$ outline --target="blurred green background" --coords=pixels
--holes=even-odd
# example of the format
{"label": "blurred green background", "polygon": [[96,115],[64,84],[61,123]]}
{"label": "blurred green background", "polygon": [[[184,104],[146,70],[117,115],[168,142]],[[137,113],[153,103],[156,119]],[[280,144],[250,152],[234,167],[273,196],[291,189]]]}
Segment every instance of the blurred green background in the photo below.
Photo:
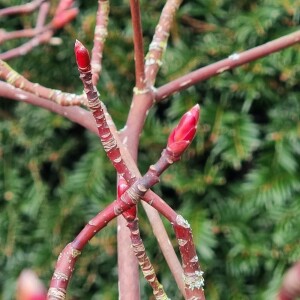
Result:
{"label": "blurred green background", "polygon": [[[157,105],[149,114],[141,140],[139,155],[139,165],[142,172],[159,157],[169,132],[183,113],[196,103],[202,105],[201,124],[195,140],[180,162],[167,171],[155,191],[190,222],[201,264],[205,272],[207,300],[274,299],[284,271],[300,257],[299,229],[300,225],[300,49],[298,45],[205,81]],[[16,279],[23,268],[33,268],[47,285],[59,252],[75,236],[88,220],[115,198],[115,174],[95,135],[59,116],[39,108],[0,98],[0,299],[6,300],[13,299]],[[176,17],[163,65],[157,80],[157,87],[190,71],[299,29],[300,19],[300,0],[196,0],[184,1]],[[12,67],[32,81],[49,87],[71,92],[81,93],[82,89],[74,59],[73,48],[75,39],[79,39],[91,49],[98,1],[77,1],[80,13],[76,20],[54,35],[62,40],[60,45],[41,45],[25,56],[8,61]],[[103,99],[118,127],[122,129],[129,108],[134,80],[132,33],[128,1],[114,0],[111,4],[109,33],[104,52],[103,71],[98,87]],[[92,240],[79,259],[69,290],[69,299],[117,299],[116,222],[114,221]],[[141,230],[148,253],[170,298],[181,299],[155,240],[150,226],[141,207],[140,212]],[[141,3],[146,50],[149,45],[158,18],[165,1],[143,1]],[[5,17],[0,19],[0,28],[14,30],[34,25],[36,13],[30,16]],[[142,278],[141,283],[142,299],[152,299],[151,290]],[[1,53],[18,45],[23,41],[17,40],[0,45]],[[0,0],[0,8],[27,1]],[[176,243],[171,227],[165,222],[175,247]],[[52,11],[58,1],[52,1]]]}

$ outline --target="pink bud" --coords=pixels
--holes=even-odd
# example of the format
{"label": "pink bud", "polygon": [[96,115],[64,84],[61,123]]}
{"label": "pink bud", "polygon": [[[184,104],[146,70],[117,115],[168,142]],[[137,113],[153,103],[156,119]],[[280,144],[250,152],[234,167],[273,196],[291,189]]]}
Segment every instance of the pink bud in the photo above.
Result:
{"label": "pink bud", "polygon": [[32,270],[27,269],[22,271],[18,279],[17,286],[16,299],[19,300],[47,300],[46,291],[43,284]]}
{"label": "pink bud", "polygon": [[167,149],[171,152],[176,156],[180,156],[185,150],[189,145],[193,139],[195,135],[200,114],[200,106],[197,104],[191,109],[183,115],[179,123],[173,130],[170,135],[168,139]]}
{"label": "pink bud", "polygon": [[59,29],[63,27],[70,22],[76,17],[79,12],[78,8],[72,8],[68,10],[66,10],[64,11],[54,17],[51,23],[52,25],[55,29]]}
{"label": "pink bud", "polygon": [[[129,187],[126,181],[123,177],[120,176],[118,182],[117,192],[118,200],[123,194]],[[137,212],[136,204],[129,209],[127,211],[123,212],[123,215],[128,222],[131,222],[136,218]]]}
{"label": "pink bud", "polygon": [[47,300],[47,295],[43,293],[44,294],[38,294],[34,295],[29,299],[32,300]]}
{"label": "pink bud", "polygon": [[298,262],[292,266],[287,272],[283,280],[282,286],[280,291],[278,297],[279,300],[292,300],[297,299],[300,295],[300,262]]}
{"label": "pink bud", "polygon": [[83,69],[84,70],[89,69],[91,68],[90,63],[90,58],[88,50],[85,47],[80,41],[76,40],[74,49],[76,58],[76,61],[79,69]]}
{"label": "pink bud", "polygon": [[119,199],[123,194],[129,187],[125,179],[121,176],[119,176],[118,184],[117,189],[117,195]]}
{"label": "pink bud", "polygon": [[58,5],[56,10],[55,15],[59,15],[60,14],[64,11],[67,10],[67,9],[72,7],[74,3],[74,0],[61,0]]}

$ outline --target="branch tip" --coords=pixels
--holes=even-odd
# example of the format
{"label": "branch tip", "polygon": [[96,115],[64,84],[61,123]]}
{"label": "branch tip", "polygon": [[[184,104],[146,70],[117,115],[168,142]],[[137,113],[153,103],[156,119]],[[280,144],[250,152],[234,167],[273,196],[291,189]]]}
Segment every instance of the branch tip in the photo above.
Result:
{"label": "branch tip", "polygon": [[197,127],[197,125],[200,115],[200,107],[197,103],[195,106],[191,108],[188,112],[183,115],[178,124],[173,130],[170,135],[168,139],[168,143],[167,148],[170,152],[172,152],[174,156],[180,156],[194,139]]}
{"label": "branch tip", "polygon": [[74,49],[77,64],[79,69],[86,69],[90,67],[90,58],[89,53],[85,46],[78,40],[76,38]]}

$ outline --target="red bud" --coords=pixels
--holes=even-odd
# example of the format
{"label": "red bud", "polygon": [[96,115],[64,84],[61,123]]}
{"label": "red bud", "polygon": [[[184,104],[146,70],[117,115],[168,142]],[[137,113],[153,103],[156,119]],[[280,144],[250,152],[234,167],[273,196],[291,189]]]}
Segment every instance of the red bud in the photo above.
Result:
{"label": "red bud", "polygon": [[19,300],[45,300],[47,299],[46,290],[43,285],[43,284],[37,276],[32,270],[26,269],[27,270],[23,270],[18,279],[16,295],[16,299]]}
{"label": "red bud", "polygon": [[180,156],[183,152],[186,149],[193,139],[195,135],[198,122],[200,114],[200,106],[197,104],[191,109],[183,115],[179,123],[173,130],[168,138],[168,142],[167,149],[177,156]]}
{"label": "red bud", "polygon": [[76,58],[76,61],[79,69],[87,69],[91,68],[90,63],[90,58],[88,50],[85,47],[80,41],[76,40],[74,49]]}
{"label": "red bud", "polygon": [[54,17],[51,23],[52,25],[55,29],[59,29],[63,27],[68,23],[72,21],[77,15],[79,12],[78,8],[71,8],[71,9],[64,11]]}
{"label": "red bud", "polygon": [[[119,179],[118,183],[117,192],[118,199],[122,196],[125,191],[126,193],[126,191],[129,187],[126,181],[123,177],[120,176]],[[129,209],[127,211],[123,212],[123,215],[128,222],[131,222],[136,218],[137,212],[136,204]]]}
{"label": "red bud", "polygon": [[37,295],[33,295],[30,299],[31,300],[47,300],[47,295],[45,294],[35,294]]}
{"label": "red bud", "polygon": [[119,176],[118,184],[117,189],[117,195],[119,199],[123,194],[129,187],[126,181],[123,177]]}
{"label": "red bud", "polygon": [[58,5],[56,10],[55,15],[59,15],[60,14],[64,11],[67,10],[67,9],[72,7],[74,3],[74,0],[61,0]]}

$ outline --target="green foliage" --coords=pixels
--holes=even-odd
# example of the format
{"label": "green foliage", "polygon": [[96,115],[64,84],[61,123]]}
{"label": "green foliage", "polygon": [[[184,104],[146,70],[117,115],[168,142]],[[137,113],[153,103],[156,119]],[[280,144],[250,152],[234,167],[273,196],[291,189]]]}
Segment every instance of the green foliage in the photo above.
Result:
{"label": "green foliage", "polygon": [[[161,103],[149,114],[141,140],[140,153],[140,168],[143,172],[159,155],[174,124],[185,111],[197,102],[201,104],[201,122],[198,135],[180,162],[167,171],[156,191],[191,223],[202,267],[205,271],[207,299],[273,299],[285,269],[300,257],[298,229],[300,226],[300,171],[299,166],[300,144],[300,103],[299,83],[300,47],[296,46],[205,81]],[[79,231],[89,219],[115,198],[115,174],[96,137],[61,117],[38,108],[1,99],[0,121],[0,241],[2,245],[0,255],[0,299],[13,299],[15,281],[20,271],[26,267],[35,268],[47,285],[59,252]],[[170,43],[164,58],[164,64],[157,81],[157,87],[194,69],[278,37],[299,28],[299,0],[260,0],[254,1],[208,0],[185,1],[177,16],[177,23],[171,31]],[[35,49],[24,58],[16,58],[9,63],[32,81],[67,91],[80,93],[82,89],[73,57],[73,44],[76,37],[91,46],[97,1],[79,1],[80,13],[78,19],[55,35],[63,40],[61,45],[43,45]],[[119,128],[124,126],[134,84],[133,51],[128,1],[111,1],[111,13],[108,38],[104,53],[103,72],[98,86],[103,99]],[[116,226],[113,222],[93,239],[79,260],[70,289],[70,299],[117,299]],[[161,279],[172,299],[180,299],[168,269],[163,261],[145,215],[141,212],[142,233],[149,253]],[[149,44],[164,1],[141,1],[146,48]],[[0,26],[10,30],[32,22],[31,17],[0,19]],[[143,299],[148,299],[152,292],[142,280],[141,284]],[[0,1],[1,6],[16,4],[21,1]],[[12,41],[0,50],[15,46],[21,41]],[[175,243],[171,228],[167,225],[171,240]]]}

